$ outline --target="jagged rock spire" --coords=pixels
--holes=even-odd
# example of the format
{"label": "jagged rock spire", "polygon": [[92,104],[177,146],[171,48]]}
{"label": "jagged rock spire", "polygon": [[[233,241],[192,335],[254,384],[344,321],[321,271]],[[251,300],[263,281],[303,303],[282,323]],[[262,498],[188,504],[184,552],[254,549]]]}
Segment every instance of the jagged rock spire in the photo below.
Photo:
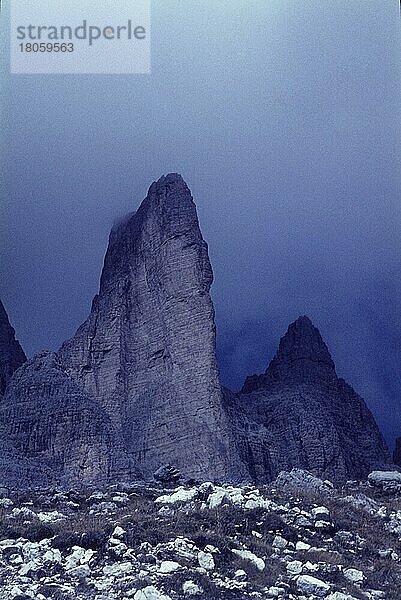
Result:
{"label": "jagged rock spire", "polygon": [[151,185],[147,195],[137,211],[118,223],[112,231],[102,273],[99,293],[94,301],[91,314],[74,337],[62,346],[60,355],[67,371],[83,388],[86,393],[100,401],[128,452],[140,466],[146,476],[151,477],[159,466],[170,464],[184,475],[202,479],[227,478],[232,465],[231,476],[241,477],[241,466],[237,464],[229,439],[230,435],[222,404],[222,396],[216,365],[214,311],[209,292],[213,277],[206,244],[202,237],[191,192],[179,174],[168,174]]}
{"label": "jagged rock spire", "polygon": [[329,382],[336,378],[335,366],[327,346],[323,340],[319,331],[307,316],[301,316],[290,324],[285,335],[281,338],[278,351],[271,361],[263,375],[254,375],[247,378],[241,391],[247,393],[258,388],[285,382],[289,384],[299,382],[325,381]]}
{"label": "jagged rock spire", "polygon": [[327,347],[319,331],[308,317],[302,315],[290,325],[285,335],[281,338],[278,351],[265,372],[270,381],[300,381],[305,382],[309,380],[322,379],[330,380],[336,376],[334,363]]}
{"label": "jagged rock spire", "polygon": [[260,481],[273,479],[282,470],[288,470],[294,467],[307,469],[320,476],[340,480],[365,477],[370,471],[390,463],[389,451],[371,413],[362,398],[342,379],[337,377],[334,364],[327,347],[317,329],[307,317],[302,316],[289,326],[287,332],[281,340],[278,351],[264,374],[249,377],[237,397],[228,398],[228,410],[237,429],[240,452],[254,479]]}
{"label": "jagged rock spire", "polygon": [[4,393],[4,391],[14,371],[22,365],[26,360],[26,356],[19,343],[15,338],[15,331],[11,325],[4,307],[0,300],[0,394]]}

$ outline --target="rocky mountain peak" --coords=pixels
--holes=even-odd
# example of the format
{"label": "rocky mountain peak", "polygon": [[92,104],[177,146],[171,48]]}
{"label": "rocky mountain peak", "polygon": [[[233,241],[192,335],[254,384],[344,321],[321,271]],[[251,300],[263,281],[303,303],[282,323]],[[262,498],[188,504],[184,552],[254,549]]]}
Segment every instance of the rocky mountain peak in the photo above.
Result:
{"label": "rocky mountain peak", "polygon": [[[207,246],[202,237],[197,217],[196,207],[189,189],[181,175],[172,173],[162,177],[150,186],[146,197],[137,210],[116,222],[111,231],[101,279],[100,294],[108,293],[107,289],[121,284],[124,278],[128,279],[128,274],[139,267],[139,255],[143,258],[142,263],[155,264],[162,257],[166,268],[181,270],[181,262],[177,258],[181,251],[194,258],[195,251],[199,256],[199,264],[202,269],[202,280],[204,291],[208,292],[212,281],[212,271],[207,254]],[[188,281],[181,279],[181,288],[188,286]],[[173,261],[174,264],[167,265],[167,260]],[[188,279],[193,283],[193,276]],[[159,282],[160,287],[165,282]],[[175,283],[178,284],[178,277]]]}
{"label": "rocky mountain peak", "polygon": [[345,382],[337,377],[334,364],[328,349],[319,332],[308,317],[301,316],[289,326],[279,345],[279,349],[264,374],[248,377],[240,393],[235,396],[227,396],[227,406],[233,422],[239,434],[241,455],[248,466],[255,481],[270,480],[281,471],[294,466],[305,468],[318,475],[339,480],[364,477],[371,469],[381,468],[390,462],[388,449],[371,413],[362,398]]}
{"label": "rocky mountain peak", "polygon": [[191,197],[190,191],[186,183],[181,174],[177,173],[171,173],[161,176],[158,181],[153,182],[149,188],[148,192],[148,196],[154,193],[157,195],[159,191],[172,191],[175,197],[177,193],[180,189],[183,191],[183,195]]}
{"label": "rocky mountain peak", "polygon": [[390,461],[388,449],[369,410],[353,389],[338,377],[330,353],[320,334],[309,318],[303,315],[291,324],[280,342],[278,350],[264,374],[248,378],[240,394],[221,389],[216,362],[214,310],[209,292],[213,277],[207,245],[202,236],[191,192],[181,176],[172,172],[152,184],[139,208],[114,224],[109,240],[99,289],[87,319],[56,354],[39,354],[10,376],[26,360],[2,305],[0,305],[0,392],[5,391],[0,404],[0,471],[3,481],[37,482],[54,481],[83,483],[155,480],[168,482],[179,480],[271,482],[281,471],[295,467],[309,470],[315,475],[341,480],[362,477]]}
{"label": "rocky mountain peak", "polygon": [[308,317],[302,315],[290,325],[285,335],[281,338],[278,351],[267,369],[266,374],[271,381],[281,380],[294,381],[304,381],[318,379],[331,379],[336,376],[335,371],[335,366],[328,349],[319,331]]}
{"label": "rocky mountain peak", "polygon": [[254,375],[247,378],[241,391],[247,393],[262,388],[285,382],[289,384],[298,383],[305,383],[317,381],[325,381],[329,382],[336,379],[335,366],[327,346],[323,340],[319,331],[307,316],[301,316],[290,324],[286,333],[280,340],[279,348],[263,375]]}
{"label": "rocky mountain peak", "polygon": [[11,325],[5,309],[1,301],[0,302],[0,394],[3,393],[14,371],[22,365],[26,360],[26,356],[19,343],[15,338],[15,331]]}
{"label": "rocky mountain peak", "polygon": [[213,277],[206,244],[200,230],[195,206],[190,190],[179,174],[168,174],[153,183],[139,208],[115,225],[110,236],[99,292],[93,303],[91,314],[72,339],[64,344],[59,352],[66,371],[83,389],[85,393],[99,401],[109,417],[118,438],[123,440],[126,451],[149,478],[161,465],[170,464],[185,475],[200,478],[224,478],[232,466],[235,476],[241,477],[241,468],[232,452],[216,364],[214,312],[209,292]]}

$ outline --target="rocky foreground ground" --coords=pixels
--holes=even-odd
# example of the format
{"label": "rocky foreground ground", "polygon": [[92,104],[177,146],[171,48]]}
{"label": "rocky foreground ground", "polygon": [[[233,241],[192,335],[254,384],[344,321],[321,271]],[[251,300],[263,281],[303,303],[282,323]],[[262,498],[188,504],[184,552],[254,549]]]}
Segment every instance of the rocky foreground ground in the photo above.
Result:
{"label": "rocky foreground ground", "polygon": [[290,473],[282,473],[274,483],[265,487],[219,485],[210,483],[178,485],[174,487],[127,485],[101,489],[17,493],[1,489],[0,568],[1,596],[4,600],[89,599],[177,600],[183,598],[202,600],[282,599],[371,600],[399,600],[401,596],[401,474],[372,473],[368,482],[349,482],[339,490],[303,471],[294,470]]}

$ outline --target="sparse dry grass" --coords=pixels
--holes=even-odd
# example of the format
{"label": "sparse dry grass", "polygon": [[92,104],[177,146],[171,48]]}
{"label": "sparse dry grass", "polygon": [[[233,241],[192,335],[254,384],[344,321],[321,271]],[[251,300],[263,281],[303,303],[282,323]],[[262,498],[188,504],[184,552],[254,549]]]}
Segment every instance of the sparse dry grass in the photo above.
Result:
{"label": "sparse dry grass", "polygon": [[[291,557],[324,565],[324,579],[357,598],[363,598],[362,592],[348,581],[337,567],[361,569],[368,577],[361,589],[385,589],[387,600],[400,600],[401,578],[401,564],[388,558],[380,558],[377,550],[391,548],[401,557],[401,543],[397,536],[388,532],[383,525],[383,519],[369,514],[346,503],[338,496],[324,498],[312,493],[299,493],[291,497],[268,486],[262,488],[262,494],[280,504],[296,506],[308,511],[317,505],[325,505],[329,510],[334,522],[333,536],[307,529],[300,530],[285,521],[280,514],[261,509],[247,510],[229,504],[212,510],[199,510],[199,503],[191,507],[176,507],[167,513],[159,512],[160,506],[153,503],[160,491],[146,489],[130,492],[127,504],[118,508],[114,514],[89,514],[90,507],[96,506],[83,494],[73,493],[72,498],[76,505],[67,519],[48,524],[41,523],[37,518],[25,523],[23,518],[11,520],[6,517],[6,509],[0,509],[0,539],[21,537],[34,541],[52,537],[52,546],[66,552],[76,545],[96,550],[98,561],[106,554],[108,540],[117,523],[127,531],[125,543],[136,551],[144,541],[154,546],[173,540],[179,536],[191,539],[201,550],[210,544],[220,549],[215,558],[217,571],[232,579],[237,569],[244,569],[255,589],[263,590],[284,578],[286,570],[285,563],[273,556],[272,540],[277,533],[294,543],[300,539],[318,547],[331,537],[330,551],[314,550]],[[210,577],[199,574],[197,582],[205,591],[205,599],[231,598],[235,600],[242,596],[219,589]],[[262,572],[232,553],[232,549],[245,547],[266,560],[266,569]],[[63,510],[65,499],[47,501],[44,507],[41,498],[35,497],[31,508],[38,510]],[[387,507],[389,511],[400,510],[400,498],[381,496],[375,490],[373,495],[378,503]],[[184,575],[176,574],[165,578],[165,588],[181,590]],[[356,546],[347,548],[335,534],[340,531],[352,532]],[[21,501],[29,502],[28,498],[14,497],[15,505],[20,505]],[[258,531],[261,537],[254,537],[252,531]],[[164,559],[163,555],[157,555],[158,560]]]}

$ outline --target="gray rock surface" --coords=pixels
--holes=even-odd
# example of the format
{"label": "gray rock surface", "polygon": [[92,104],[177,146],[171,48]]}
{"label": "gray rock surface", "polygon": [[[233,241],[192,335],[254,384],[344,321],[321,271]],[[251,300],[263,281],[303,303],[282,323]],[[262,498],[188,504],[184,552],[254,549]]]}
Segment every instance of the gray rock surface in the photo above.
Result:
{"label": "gray rock surface", "polygon": [[316,493],[322,495],[333,495],[333,486],[330,482],[321,480],[320,478],[314,476],[310,473],[301,469],[294,468],[289,472],[281,471],[275,481],[275,485],[279,488],[288,493],[295,493],[300,490],[311,493]]}
{"label": "gray rock surface", "polygon": [[385,491],[397,490],[401,490],[401,472],[395,471],[373,471],[368,475],[368,479],[369,483],[373,486],[378,487]]}
{"label": "gray rock surface", "polygon": [[290,325],[286,334],[281,340],[278,352],[263,375],[248,378],[239,394],[225,393],[226,406],[235,430],[242,459],[246,462],[254,481],[269,481],[275,478],[280,471],[287,471],[294,467],[305,469],[321,477],[336,480],[366,477],[369,472],[390,462],[389,452],[371,413],[362,399],[345,381],[337,376],[331,356],[319,332],[307,317],[301,317]]}
{"label": "gray rock surface", "polygon": [[0,302],[0,395],[4,393],[6,387],[12,375],[25,361],[26,357],[19,343],[15,338],[15,331],[9,321],[8,316],[1,301]]}
{"label": "gray rock surface", "polygon": [[157,468],[168,463],[179,469],[183,475],[203,479],[237,478],[247,473],[235,456],[229,437],[229,429],[222,406],[222,396],[216,365],[214,312],[209,292],[212,281],[212,272],[206,244],[200,232],[195,206],[190,191],[180,175],[170,174],[153,184],[139,209],[113,228],[104,264],[99,293],[95,298],[90,316],[73,338],[64,344],[59,353],[66,370],[82,389],[101,404],[127,451],[141,467],[145,476],[150,479]]}
{"label": "gray rock surface", "polygon": [[131,469],[131,477],[138,477],[139,473],[125,459],[110,426],[110,420],[97,401],[87,396],[74,381],[64,371],[57,356],[52,353],[41,353],[25,363],[14,375],[7,389],[0,406],[0,437],[3,451],[0,460],[2,480],[10,484],[27,483],[33,485],[44,485],[58,482],[83,484],[120,477]]}

